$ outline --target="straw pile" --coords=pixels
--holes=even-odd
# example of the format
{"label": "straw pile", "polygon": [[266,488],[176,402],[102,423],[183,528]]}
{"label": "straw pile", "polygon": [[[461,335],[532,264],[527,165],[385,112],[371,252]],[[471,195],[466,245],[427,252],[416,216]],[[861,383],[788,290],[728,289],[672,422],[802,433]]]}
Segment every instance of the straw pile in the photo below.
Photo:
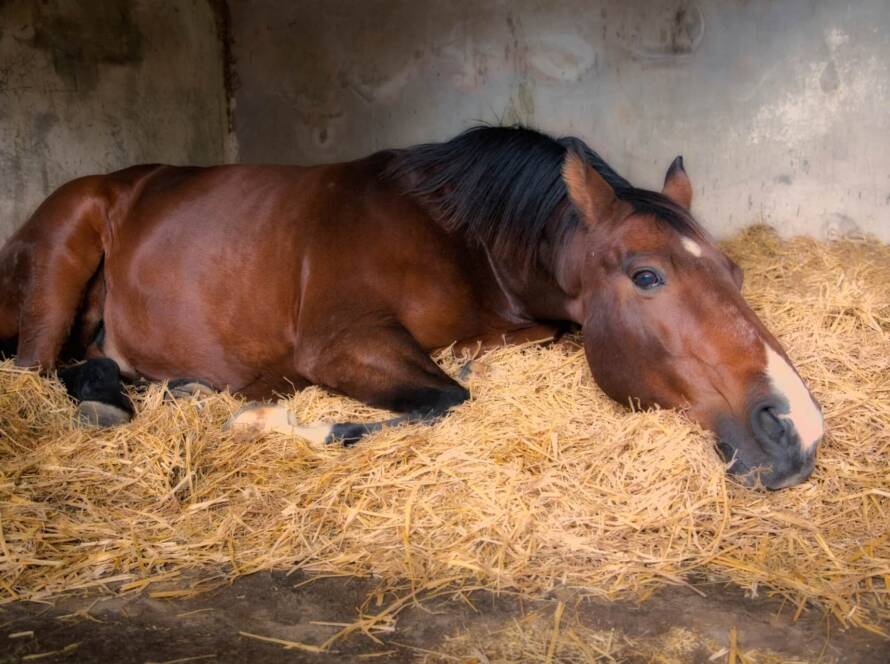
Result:
{"label": "straw pile", "polygon": [[[73,426],[73,409],[58,384],[0,364],[0,602],[46,598],[78,589],[113,586],[117,592],[153,591],[164,597],[183,595],[239,575],[267,568],[300,569],[319,574],[373,574],[416,595],[479,587],[539,594],[565,583],[602,597],[645,596],[662,586],[695,577],[734,581],[754,593],[767,591],[786,598],[793,613],[813,605],[833,614],[841,623],[890,632],[890,248],[873,242],[780,241],[770,230],[756,227],[726,246],[746,270],[746,296],[784,345],[824,408],[828,432],[811,482],[776,494],[749,490],[728,481],[709,435],[673,412],[628,413],[601,394],[590,377],[581,349],[571,339],[553,345],[500,348],[477,358],[467,384],[475,397],[435,426],[405,426],[384,431],[349,449],[320,449],[276,434],[251,441],[223,431],[222,425],[240,403],[228,395],[168,403],[161,385],[138,397],[136,421],[123,428],[94,432]],[[302,421],[375,420],[387,415],[311,387],[288,402]],[[464,360],[445,352],[439,360],[453,374]]]}

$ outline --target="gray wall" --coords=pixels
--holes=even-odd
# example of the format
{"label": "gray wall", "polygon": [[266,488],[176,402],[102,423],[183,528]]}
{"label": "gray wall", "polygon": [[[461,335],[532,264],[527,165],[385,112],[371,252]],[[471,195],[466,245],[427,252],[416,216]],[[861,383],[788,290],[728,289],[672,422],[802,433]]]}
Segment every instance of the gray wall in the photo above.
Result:
{"label": "gray wall", "polygon": [[[357,157],[377,149],[447,138],[475,122],[524,122],[554,133],[579,134],[639,186],[657,187],[672,156],[683,153],[696,190],[695,212],[721,237],[749,223],[766,220],[786,232],[822,236],[867,230],[890,242],[890,2],[879,0],[836,2],[809,0],[511,0],[229,0],[229,41],[220,40],[218,26],[226,23],[225,0],[0,0],[0,242],[13,231],[52,189],[74,176],[149,161],[202,164],[230,160],[240,153],[241,161],[312,163]],[[226,42],[234,58],[234,138],[227,133]]]}
{"label": "gray wall", "polygon": [[697,215],[720,236],[753,222],[766,220],[788,233],[831,234],[868,231],[890,242],[890,1],[819,2],[814,0],[716,0],[712,1],[532,0],[317,0],[231,0],[232,34],[238,81],[235,120],[242,161],[313,162],[353,158],[380,148],[448,138],[476,121],[529,123],[550,132],[579,134],[638,185],[657,187],[671,158],[682,152],[695,186]]}
{"label": "gray wall", "polygon": [[24,222],[39,202],[56,187],[75,176],[111,170],[141,162],[212,163],[226,160],[226,97],[223,81],[223,61],[214,6],[205,0],[175,1],[139,0],[8,0],[0,3],[0,243]]}

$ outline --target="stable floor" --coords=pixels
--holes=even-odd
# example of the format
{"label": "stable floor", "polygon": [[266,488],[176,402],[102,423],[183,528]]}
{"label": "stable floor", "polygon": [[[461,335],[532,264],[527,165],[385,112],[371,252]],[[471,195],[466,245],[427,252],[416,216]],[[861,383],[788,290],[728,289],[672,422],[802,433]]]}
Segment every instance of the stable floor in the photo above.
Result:
{"label": "stable floor", "polygon": [[[795,622],[792,607],[770,598],[747,598],[735,587],[700,583],[690,588],[668,586],[644,603],[596,601],[565,589],[545,600],[529,601],[511,595],[474,592],[461,599],[442,597],[407,605],[398,615],[381,619],[365,634],[359,630],[338,639],[323,654],[311,651],[358,619],[361,606],[375,593],[375,581],[345,577],[316,579],[280,573],[257,573],[198,597],[182,600],[154,599],[144,594],[122,597],[89,595],[62,600],[54,604],[15,603],[0,607],[1,664],[28,661],[92,661],[129,663],[210,661],[229,662],[416,662],[480,662],[538,661],[571,662],[618,661],[698,662],[890,662],[890,642],[862,630],[843,630],[817,611],[807,611]],[[381,607],[366,606],[365,616],[385,611],[393,597],[382,597]]]}

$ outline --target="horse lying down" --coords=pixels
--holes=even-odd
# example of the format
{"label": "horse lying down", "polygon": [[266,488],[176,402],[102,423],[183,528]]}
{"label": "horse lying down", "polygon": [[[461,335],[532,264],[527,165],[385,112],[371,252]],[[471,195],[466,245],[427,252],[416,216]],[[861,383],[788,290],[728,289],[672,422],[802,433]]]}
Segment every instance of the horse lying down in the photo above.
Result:
{"label": "horse lying down", "polygon": [[430,350],[450,345],[544,339],[573,324],[581,327],[588,364],[598,385],[616,401],[685,409],[689,417],[716,432],[719,451],[743,480],[775,489],[800,483],[810,476],[823,430],[821,411],[780,345],[740,296],[742,274],[689,213],[693,189],[679,156],[668,169],[661,193],[634,188],[578,138],[554,139],[526,128],[479,127],[446,142],[381,152],[357,161],[311,167],[234,165],[203,168],[146,165],[71,181],[53,193],[0,251],[0,339],[16,346],[16,363],[49,371],[58,368],[85,421],[103,426],[129,421],[133,411],[121,379],[176,380],[174,388],[187,392],[205,385],[263,400],[313,383],[400,415],[377,424],[332,423],[300,428],[281,406],[260,405],[237,414],[231,426],[286,431],[316,440],[353,442],[384,425],[439,418],[470,395],[430,359]]}

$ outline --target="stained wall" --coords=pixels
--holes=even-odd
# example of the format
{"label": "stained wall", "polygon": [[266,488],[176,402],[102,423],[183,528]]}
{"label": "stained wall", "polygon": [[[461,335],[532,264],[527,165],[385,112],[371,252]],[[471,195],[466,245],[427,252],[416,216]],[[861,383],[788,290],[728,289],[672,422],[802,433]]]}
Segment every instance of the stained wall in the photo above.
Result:
{"label": "stained wall", "polygon": [[867,231],[890,241],[890,16],[887,0],[832,2],[813,0],[548,0],[450,0],[446,2],[406,0],[231,0],[233,48],[239,82],[235,120],[242,161],[319,162],[357,157],[380,148],[446,139],[476,122],[523,122],[556,134],[579,134],[636,185],[658,187],[671,158],[682,153],[695,186],[695,212],[721,237],[753,222],[766,221],[786,232],[820,236]]}
{"label": "stained wall", "polygon": [[0,3],[0,243],[24,222],[41,200],[59,185],[79,175],[112,170],[143,162],[214,163],[227,159],[227,122],[222,50],[214,4],[205,0],[160,1],[146,0],[91,0],[85,3],[66,0],[6,0]]}

